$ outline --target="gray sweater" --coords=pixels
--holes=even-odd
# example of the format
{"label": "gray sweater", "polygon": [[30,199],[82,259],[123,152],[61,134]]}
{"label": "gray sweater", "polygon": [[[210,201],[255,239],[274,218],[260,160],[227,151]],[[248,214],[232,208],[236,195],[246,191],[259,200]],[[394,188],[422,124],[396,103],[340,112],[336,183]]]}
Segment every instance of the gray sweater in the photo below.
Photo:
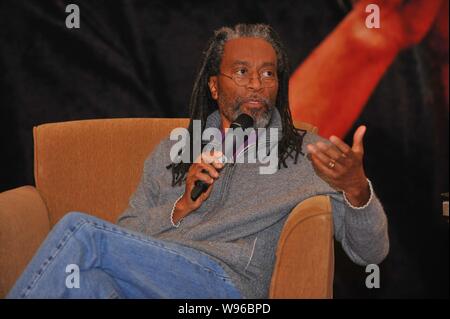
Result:
{"label": "gray sweater", "polygon": [[[174,227],[171,221],[170,214],[175,201],[184,191],[186,185],[171,187],[172,173],[165,167],[171,163],[169,154],[171,147],[177,141],[172,141],[167,138],[161,142],[145,161],[142,178],[125,211],[118,219],[118,225],[163,240],[174,242],[200,250],[215,259],[228,273],[245,298],[267,298],[270,282],[275,261],[275,253],[279,237],[284,224],[291,210],[300,202],[312,196],[325,194],[331,196],[332,202],[335,238],[341,243],[344,250],[351,260],[360,265],[379,263],[384,259],[389,250],[386,216],[380,203],[375,194],[367,207],[359,210],[353,209],[346,204],[341,193],[333,189],[316,175],[310,162],[306,157],[300,156],[297,163],[287,160],[288,168],[281,168],[274,174],[263,175],[259,173],[259,163],[244,163],[225,166],[215,184],[208,200],[203,203],[201,207],[184,218],[178,228]],[[308,132],[304,137],[302,153],[306,154],[306,145],[324,139]],[[220,116],[217,111],[208,116],[207,127],[220,127]],[[275,110],[268,127],[282,128],[279,112]]]}

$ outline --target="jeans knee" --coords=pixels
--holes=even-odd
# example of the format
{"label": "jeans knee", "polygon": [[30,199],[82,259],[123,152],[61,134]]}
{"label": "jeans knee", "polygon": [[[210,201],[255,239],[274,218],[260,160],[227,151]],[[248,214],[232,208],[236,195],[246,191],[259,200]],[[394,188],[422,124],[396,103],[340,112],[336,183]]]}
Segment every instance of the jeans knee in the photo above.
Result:
{"label": "jeans knee", "polygon": [[90,215],[81,212],[71,211],[64,215],[61,219],[55,226],[61,227],[65,228],[74,226],[83,220],[86,220]]}

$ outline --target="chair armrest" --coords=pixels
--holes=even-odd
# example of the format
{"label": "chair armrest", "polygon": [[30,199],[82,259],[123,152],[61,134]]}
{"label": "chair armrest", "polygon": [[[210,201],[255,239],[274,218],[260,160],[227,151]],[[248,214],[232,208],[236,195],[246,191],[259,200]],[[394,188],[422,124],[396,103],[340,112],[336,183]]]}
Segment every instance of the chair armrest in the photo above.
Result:
{"label": "chair armrest", "polygon": [[293,209],[284,226],[278,244],[276,262],[273,273],[269,295],[270,298],[332,298],[334,269],[333,223],[331,203],[329,196],[315,196],[301,202]]}
{"label": "chair armrest", "polygon": [[48,234],[50,228],[48,212],[45,204],[37,190],[32,186],[25,186],[0,193],[0,298],[4,298],[33,256],[40,245]]}

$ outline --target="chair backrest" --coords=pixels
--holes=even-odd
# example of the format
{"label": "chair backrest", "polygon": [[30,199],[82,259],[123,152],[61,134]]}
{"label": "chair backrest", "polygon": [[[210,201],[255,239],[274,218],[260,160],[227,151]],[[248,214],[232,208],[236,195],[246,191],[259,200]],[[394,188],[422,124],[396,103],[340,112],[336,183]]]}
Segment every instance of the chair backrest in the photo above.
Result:
{"label": "chair backrest", "polygon": [[[183,118],[171,119],[157,118],[124,118],[120,119],[105,119],[73,121],[45,124],[34,127],[34,171],[36,187],[39,191],[48,208],[51,227],[69,211],[76,211],[85,212],[112,222],[126,209],[129,198],[136,188],[141,176],[145,159],[157,144],[164,138],[169,135],[171,130],[176,127],[187,127],[189,119]],[[300,122],[295,123],[296,127],[315,132],[316,128],[309,124]]]}

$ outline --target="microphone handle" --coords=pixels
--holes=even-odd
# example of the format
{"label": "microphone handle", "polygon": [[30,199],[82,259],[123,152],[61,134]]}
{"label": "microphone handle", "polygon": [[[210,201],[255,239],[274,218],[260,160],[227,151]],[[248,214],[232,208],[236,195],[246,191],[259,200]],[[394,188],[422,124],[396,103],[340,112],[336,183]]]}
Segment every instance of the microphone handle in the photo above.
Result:
{"label": "microphone handle", "polygon": [[200,180],[196,180],[195,185],[191,193],[191,199],[194,201],[196,201],[200,195],[206,191],[208,188],[209,186],[210,185]]}

